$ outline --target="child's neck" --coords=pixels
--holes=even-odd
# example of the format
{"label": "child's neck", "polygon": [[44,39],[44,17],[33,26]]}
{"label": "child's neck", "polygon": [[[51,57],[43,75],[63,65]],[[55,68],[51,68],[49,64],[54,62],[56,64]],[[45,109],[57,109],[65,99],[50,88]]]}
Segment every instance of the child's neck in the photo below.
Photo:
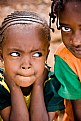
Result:
{"label": "child's neck", "polygon": [[29,95],[32,89],[33,85],[33,84],[28,87],[21,87],[21,89],[23,93],[24,97],[25,96]]}

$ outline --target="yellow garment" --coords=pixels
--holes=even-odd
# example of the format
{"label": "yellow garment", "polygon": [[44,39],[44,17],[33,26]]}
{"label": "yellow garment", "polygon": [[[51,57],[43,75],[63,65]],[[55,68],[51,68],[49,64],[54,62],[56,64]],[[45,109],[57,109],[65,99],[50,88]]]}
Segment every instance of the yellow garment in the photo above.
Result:
{"label": "yellow garment", "polygon": [[[10,91],[7,85],[4,80],[4,78],[0,72],[0,77],[2,78],[2,82],[1,80],[0,83],[3,87],[4,85],[4,87],[10,94]],[[30,102],[30,93],[28,96],[24,96],[25,100],[26,103],[28,108],[29,108]]]}
{"label": "yellow garment", "polygon": [[[27,96],[24,96],[25,101],[28,108],[29,108],[30,104],[30,96],[31,94]],[[10,91],[6,83],[5,82],[1,84],[4,86],[10,93]],[[0,115],[0,121],[4,121],[3,120]],[[0,76],[1,78],[1,74]],[[4,81],[4,80],[3,79],[3,81]]]}

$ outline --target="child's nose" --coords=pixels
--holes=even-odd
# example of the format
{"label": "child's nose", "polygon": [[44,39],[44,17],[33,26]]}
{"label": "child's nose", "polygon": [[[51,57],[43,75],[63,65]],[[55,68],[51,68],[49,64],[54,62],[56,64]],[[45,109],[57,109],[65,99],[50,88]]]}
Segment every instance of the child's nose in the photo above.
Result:
{"label": "child's nose", "polygon": [[77,47],[77,46],[81,46],[81,31],[80,33],[78,32],[76,33],[75,34],[72,40],[72,44]]}
{"label": "child's nose", "polygon": [[30,57],[24,57],[22,58],[21,69],[31,69],[31,61]]}

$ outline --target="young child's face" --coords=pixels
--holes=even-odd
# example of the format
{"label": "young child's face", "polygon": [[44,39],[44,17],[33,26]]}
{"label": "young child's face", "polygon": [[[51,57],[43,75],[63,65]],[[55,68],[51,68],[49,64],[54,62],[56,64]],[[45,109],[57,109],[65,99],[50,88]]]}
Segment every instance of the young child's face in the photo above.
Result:
{"label": "young child's face", "polygon": [[80,2],[76,1],[77,2],[73,1],[68,1],[70,2],[66,3],[65,8],[60,12],[59,16],[61,28],[62,38],[62,40],[67,48],[71,51],[74,56],[76,56],[76,57],[81,59],[81,2],[79,1]]}
{"label": "young child's face", "polygon": [[16,24],[18,25],[13,25],[8,28],[7,29],[4,34],[3,50],[2,53],[3,58],[4,62],[5,71],[7,75],[11,79],[18,85],[24,87],[31,85],[37,79],[41,76],[44,70],[45,64],[46,58],[47,60],[48,50],[49,52],[48,47],[47,40],[46,42],[44,37],[43,39],[41,32],[38,30],[40,30],[40,26],[38,29],[35,25],[20,25]]}

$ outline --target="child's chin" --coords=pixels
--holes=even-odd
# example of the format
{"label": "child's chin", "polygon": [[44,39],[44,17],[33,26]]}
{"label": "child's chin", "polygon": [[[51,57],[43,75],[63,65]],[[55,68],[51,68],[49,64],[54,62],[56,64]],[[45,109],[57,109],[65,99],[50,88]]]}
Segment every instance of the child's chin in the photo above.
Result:
{"label": "child's chin", "polygon": [[33,85],[33,83],[31,84],[25,84],[19,86],[24,88],[25,87],[31,87],[29,86]]}
{"label": "child's chin", "polygon": [[21,83],[17,84],[18,86],[23,87],[28,87],[32,85],[35,81],[24,81]]}
{"label": "child's chin", "polygon": [[21,79],[18,79],[18,81],[15,81],[16,84],[21,87],[27,87],[31,85],[36,81],[36,77],[34,76],[30,77],[24,78]]}

